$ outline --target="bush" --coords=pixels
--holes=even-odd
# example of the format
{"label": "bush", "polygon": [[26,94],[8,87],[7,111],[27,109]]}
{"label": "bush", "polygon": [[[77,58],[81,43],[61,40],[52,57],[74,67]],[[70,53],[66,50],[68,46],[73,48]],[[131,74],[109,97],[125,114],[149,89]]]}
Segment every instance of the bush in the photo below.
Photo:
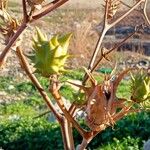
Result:
{"label": "bush", "polygon": [[[2,122],[0,122],[0,146],[5,149],[10,150],[15,150],[13,149],[20,150],[25,149],[30,150],[34,149],[35,150],[43,149],[44,150],[63,150],[63,146],[61,134],[59,127],[57,123],[51,123],[47,121],[46,117],[41,118],[37,119],[33,119],[33,117],[22,117],[22,118],[14,120],[6,120]],[[103,133],[98,135],[90,144],[88,148],[93,149],[97,149],[100,145],[102,150],[109,150],[113,147],[117,148],[117,150],[123,150],[125,149],[130,150],[132,149],[137,150],[142,148],[143,146],[143,141],[148,140],[150,133],[150,119],[149,121],[150,114],[146,113],[141,113],[137,115],[132,115],[118,122],[118,123],[114,128],[114,129],[109,128],[104,131]],[[81,138],[75,130],[74,134],[75,140],[75,144],[80,143],[81,139]]]}
{"label": "bush", "polygon": [[47,149],[51,150],[56,148],[58,149],[62,149],[62,143],[61,134],[59,128],[57,124],[48,123],[46,120],[42,119],[38,119],[32,120],[34,119],[27,117],[29,118],[12,121],[4,122],[0,124],[0,146],[5,149],[13,150],[15,149],[20,150],[25,149],[30,150],[34,149],[36,150],[40,149],[47,150]]}
{"label": "bush", "polygon": [[135,139],[130,137],[129,135],[127,138],[123,138],[120,142],[118,139],[114,138],[112,143],[108,143],[107,145],[103,145],[99,148],[96,150],[139,150],[142,148],[139,148],[139,144],[140,140],[139,138]]}

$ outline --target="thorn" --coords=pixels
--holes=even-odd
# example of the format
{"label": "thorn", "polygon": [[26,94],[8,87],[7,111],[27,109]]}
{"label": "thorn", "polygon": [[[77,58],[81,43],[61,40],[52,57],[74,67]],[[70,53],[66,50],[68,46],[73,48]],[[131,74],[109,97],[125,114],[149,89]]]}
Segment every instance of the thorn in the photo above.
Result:
{"label": "thorn", "polygon": [[89,77],[90,80],[92,85],[93,86],[97,85],[97,82],[92,75],[90,71],[91,70],[89,70],[84,67],[83,68]]}
{"label": "thorn", "polygon": [[81,85],[68,81],[66,81],[66,82],[75,86],[85,91],[86,91],[87,88],[85,86]]}
{"label": "thorn", "polygon": [[108,61],[109,61],[111,60],[107,57],[105,56],[107,56],[105,51],[107,50],[104,46],[101,50],[101,53],[102,57]]}

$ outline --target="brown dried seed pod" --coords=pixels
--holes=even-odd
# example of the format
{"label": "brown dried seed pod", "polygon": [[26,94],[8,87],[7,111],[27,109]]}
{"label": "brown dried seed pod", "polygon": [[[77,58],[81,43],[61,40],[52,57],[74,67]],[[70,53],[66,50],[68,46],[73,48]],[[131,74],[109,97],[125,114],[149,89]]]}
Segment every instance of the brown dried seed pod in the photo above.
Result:
{"label": "brown dried seed pod", "polygon": [[6,9],[7,7],[8,0],[0,0],[0,9]]}
{"label": "brown dried seed pod", "polygon": [[[108,12],[107,17],[108,19],[112,19],[114,15],[115,15],[119,8],[120,0],[105,0],[105,3],[109,2],[108,3],[108,10],[107,14]],[[105,7],[105,6],[104,5],[104,7]]]}

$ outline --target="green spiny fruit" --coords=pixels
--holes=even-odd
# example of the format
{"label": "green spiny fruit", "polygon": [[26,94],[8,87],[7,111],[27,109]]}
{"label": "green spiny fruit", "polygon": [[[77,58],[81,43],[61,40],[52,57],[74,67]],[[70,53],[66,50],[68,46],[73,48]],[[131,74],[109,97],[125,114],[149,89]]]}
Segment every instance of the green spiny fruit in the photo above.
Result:
{"label": "green spiny fruit", "polygon": [[55,36],[49,40],[47,38],[37,27],[36,32],[36,37],[33,38],[33,53],[31,56],[27,56],[30,58],[36,69],[35,73],[40,73],[42,76],[47,77],[48,77],[53,74],[59,74],[65,71],[64,67],[66,60],[69,56],[67,53],[70,39],[72,34],[67,34],[63,36]]}
{"label": "green spiny fruit", "polygon": [[144,71],[139,71],[141,72],[137,73],[134,77],[131,73],[131,82],[132,80],[131,86],[131,90],[132,94],[131,99],[132,100],[138,103],[144,102],[145,101],[150,100],[150,76],[147,75],[149,74],[142,72]]}
{"label": "green spiny fruit", "polygon": [[150,110],[150,98],[149,96],[149,100],[143,101],[145,102],[140,103],[140,105],[142,108]]}

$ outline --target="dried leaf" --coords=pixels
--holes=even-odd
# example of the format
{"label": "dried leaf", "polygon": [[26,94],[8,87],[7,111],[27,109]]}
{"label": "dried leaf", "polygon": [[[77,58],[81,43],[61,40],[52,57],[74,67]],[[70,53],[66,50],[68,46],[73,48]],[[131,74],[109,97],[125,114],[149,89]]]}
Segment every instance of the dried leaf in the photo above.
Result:
{"label": "dried leaf", "polygon": [[[118,10],[119,9],[120,1],[121,0],[105,0],[106,5],[108,2],[108,10],[107,15],[107,19],[112,19]],[[103,6],[106,7],[106,6],[107,5]]]}
{"label": "dried leaf", "polygon": [[5,10],[7,9],[3,9],[1,10],[0,11],[0,31],[3,36],[4,36],[5,40],[5,44],[7,44],[12,36],[13,36],[19,26],[19,23],[17,19],[12,18],[10,14]]}
{"label": "dried leaf", "polygon": [[8,0],[0,0],[0,9],[2,9],[2,10],[7,8]]}

